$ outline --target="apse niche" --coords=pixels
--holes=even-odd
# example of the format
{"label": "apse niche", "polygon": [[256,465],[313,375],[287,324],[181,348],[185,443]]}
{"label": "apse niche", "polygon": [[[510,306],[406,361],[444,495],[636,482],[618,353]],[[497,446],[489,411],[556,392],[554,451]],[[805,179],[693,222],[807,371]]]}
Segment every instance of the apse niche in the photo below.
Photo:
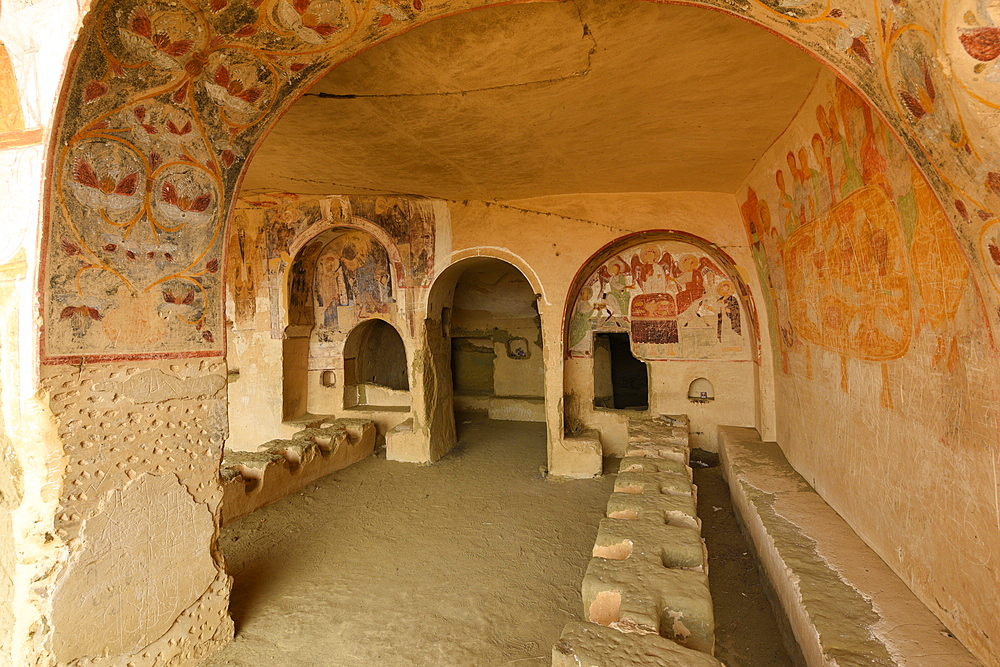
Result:
{"label": "apse niche", "polygon": [[[608,433],[625,418],[619,411],[647,411],[653,414],[689,414],[692,426],[692,444],[716,450],[715,434],[718,423],[755,426],[757,373],[753,360],[754,332],[744,290],[730,268],[732,263],[698,239],[674,232],[656,232],[621,240],[594,257],[575,282],[573,305],[567,321],[567,423],[569,428],[596,428]],[[694,403],[688,400],[689,385],[694,377],[708,378],[719,391],[718,400]]]}
{"label": "apse niche", "polygon": [[398,329],[396,283],[387,249],[372,234],[356,229],[335,228],[320,233],[298,252],[288,274],[288,320],[283,353],[285,409],[285,420],[307,415],[338,414],[341,410],[363,407],[408,408],[410,402],[405,345]]}
{"label": "apse niche", "polygon": [[391,325],[379,319],[362,322],[350,333],[344,346],[344,407],[410,407],[410,397],[405,346],[400,335]]}

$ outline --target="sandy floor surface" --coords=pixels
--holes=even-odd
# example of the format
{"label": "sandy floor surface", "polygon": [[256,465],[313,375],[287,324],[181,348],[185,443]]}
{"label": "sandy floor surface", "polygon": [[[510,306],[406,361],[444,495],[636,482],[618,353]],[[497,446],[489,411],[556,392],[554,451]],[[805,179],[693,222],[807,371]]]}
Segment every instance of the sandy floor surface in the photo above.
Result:
{"label": "sandy floor surface", "polygon": [[698,488],[698,513],[703,522],[702,531],[709,553],[709,580],[716,625],[715,656],[729,667],[792,667],[796,664],[791,657],[782,638],[781,628],[761,582],[756,559],[750,545],[740,531],[727,483],[718,464],[718,456],[696,450],[692,454],[694,481]]}
{"label": "sandy floor surface", "polygon": [[613,482],[612,475],[594,480],[562,481],[542,478],[538,469],[546,460],[544,425],[461,419],[459,447],[433,466],[419,466],[371,458],[327,477],[286,498],[234,522],[223,530],[220,543],[234,584],[231,611],[238,629],[235,641],[204,662],[203,666],[436,666],[547,665],[564,623],[581,617],[580,585]]}

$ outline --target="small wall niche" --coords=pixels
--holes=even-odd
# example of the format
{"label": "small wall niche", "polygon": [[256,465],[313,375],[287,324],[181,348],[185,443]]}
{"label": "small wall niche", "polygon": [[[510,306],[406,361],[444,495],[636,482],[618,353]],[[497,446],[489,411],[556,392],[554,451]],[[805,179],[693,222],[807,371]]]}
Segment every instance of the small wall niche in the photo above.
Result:
{"label": "small wall niche", "polygon": [[382,320],[376,319],[361,323],[349,335],[344,347],[344,407],[360,406],[375,407],[409,406],[410,402],[406,352],[402,338],[393,326]]}
{"label": "small wall niche", "polygon": [[693,380],[690,384],[688,390],[688,400],[695,403],[707,403],[715,400],[714,385],[706,378],[700,377]]}

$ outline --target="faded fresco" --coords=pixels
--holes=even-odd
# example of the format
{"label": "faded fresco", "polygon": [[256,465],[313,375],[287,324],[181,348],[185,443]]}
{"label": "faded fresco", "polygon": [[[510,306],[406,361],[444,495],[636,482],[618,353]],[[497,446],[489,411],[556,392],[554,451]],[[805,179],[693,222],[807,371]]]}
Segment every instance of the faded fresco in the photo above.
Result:
{"label": "faded fresco", "polygon": [[[245,159],[284,106],[326,67],[420,22],[488,4],[466,0],[427,5],[421,0],[352,3],[272,0],[245,5],[224,0],[181,5],[151,0],[109,0],[96,3],[78,41],[57,130],[46,241],[44,357],[70,363],[80,355],[221,354],[221,292],[215,267],[222,249],[223,227]],[[1000,204],[1000,154],[994,151],[998,103],[994,71],[1000,37],[991,8],[969,0],[957,3],[777,2],[758,0],[737,8],[720,0],[702,0],[699,4],[747,17],[807,48],[838,69],[872,100],[932,176],[931,185],[948,207],[946,213],[966,243],[979,246],[972,264],[996,277],[996,265],[988,250]],[[990,291],[988,317],[1000,324],[997,292]],[[116,322],[145,322],[145,333],[133,336]]]}
{"label": "faded fresco", "polygon": [[619,252],[602,264],[585,280],[573,307],[569,327],[569,351],[571,356],[588,357],[592,354],[593,332],[629,332],[634,356],[646,360],[693,359],[748,359],[751,353],[744,315],[733,282],[714,260],[695,247],[681,242],[661,241],[643,243]]}
{"label": "faded fresco", "polygon": [[25,126],[18,86],[9,54],[2,41],[0,41],[0,135],[24,130]]}
{"label": "faded fresco", "polygon": [[[790,355],[801,355],[807,377],[812,375],[812,350],[821,348],[852,359],[883,363],[907,355],[916,332],[925,327],[936,333],[940,357],[953,365],[957,344],[952,323],[970,288],[968,261],[931,189],[889,129],[851,88],[831,76],[811,95],[793,130],[780,140],[779,168],[756,169],[740,201],[756,264],[769,293],[766,299],[772,338],[783,372],[790,371]],[[846,363],[842,363],[841,385],[847,391],[849,381]],[[880,399],[887,407],[893,403],[887,383]],[[882,366],[883,378],[889,378],[889,366]]]}
{"label": "faded fresco", "polygon": [[315,312],[315,322],[323,337],[323,331],[341,331],[349,329],[355,322],[381,315],[388,315],[394,299],[390,265],[387,251],[370,235],[363,232],[346,232],[323,246],[316,261],[312,308]]}
{"label": "faded fresco", "polygon": [[[396,290],[427,286],[433,273],[435,226],[432,204],[426,200],[400,197],[304,197],[288,193],[249,194],[239,203],[231,225],[227,259],[228,294],[236,328],[254,328],[259,297],[269,301],[271,335],[282,338],[286,325],[317,325],[324,339],[337,330],[347,331],[357,322],[374,316],[386,317],[398,299]],[[342,226],[345,232],[331,241],[329,235]],[[287,313],[284,306],[286,276],[288,281]],[[300,246],[304,239],[317,238]],[[385,244],[393,246],[391,254]]]}
{"label": "faded fresco", "polygon": [[[995,643],[984,630],[995,625],[996,574],[990,563],[996,552],[1000,511],[996,494],[997,399],[995,378],[999,359],[991,340],[990,321],[971,268],[982,250],[1000,255],[989,232],[980,241],[978,220],[989,218],[968,207],[970,224],[958,235],[932,189],[892,131],[852,89],[830,74],[821,78],[789,128],[765,154],[738,193],[749,241],[761,277],[774,350],[778,440],[798,469],[824,491],[825,497],[977,656],[996,656]],[[929,107],[934,82],[926,81],[905,97],[916,112]],[[926,498],[934,499],[935,512],[921,510]]]}

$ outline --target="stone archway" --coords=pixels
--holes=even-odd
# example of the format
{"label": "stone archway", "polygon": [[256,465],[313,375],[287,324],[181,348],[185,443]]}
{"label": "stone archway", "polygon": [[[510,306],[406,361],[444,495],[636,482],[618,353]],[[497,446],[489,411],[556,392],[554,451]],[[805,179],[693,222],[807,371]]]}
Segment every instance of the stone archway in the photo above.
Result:
{"label": "stone archway", "polygon": [[[430,442],[431,458],[435,459],[455,446],[455,389],[453,385],[453,334],[456,288],[462,278],[469,270],[486,267],[516,275],[539,298],[541,287],[530,268],[524,270],[502,254],[480,249],[459,257],[436,276],[427,297],[425,328],[425,351],[424,374],[426,378],[424,402],[426,412],[424,417]],[[532,342],[525,339],[524,360],[530,356],[529,347],[536,346],[535,363],[543,367],[545,376],[556,375],[546,360],[541,358],[540,341]],[[506,347],[514,337],[498,328],[494,331],[491,323],[488,333],[494,336],[489,342],[490,357],[494,346]],[[548,406],[559,402],[552,395],[553,387],[543,381],[543,408],[548,412]],[[553,437],[550,419],[544,419],[548,425],[548,454],[551,463]],[[537,314],[539,339],[543,332],[542,316]],[[488,380],[491,397],[493,382],[492,361]]]}
{"label": "stone archway", "polygon": [[[161,475],[176,475],[183,492],[170,494],[179,509],[217,514],[220,495],[215,475],[227,431],[221,265],[226,223],[242,170],[266,130],[294,98],[333,65],[370,46],[425,21],[480,6],[475,2],[395,3],[386,11],[315,0],[305,7],[282,0],[244,9],[220,0],[210,5],[120,2],[97,3],[71,60],[50,151],[42,263],[38,278],[42,296],[41,379],[59,436],[46,442],[46,458],[66,471],[49,477],[53,522],[51,550],[65,549],[65,561],[55,569],[52,598],[33,602],[39,618],[58,618],[76,599],[67,581],[84,574],[79,563],[106,549],[125,555],[127,532],[112,523],[103,542],[91,539],[85,527],[102,523],[114,494],[145,490]],[[997,275],[987,250],[995,223],[997,168],[981,150],[994,139],[992,102],[980,85],[945,80],[933,58],[937,53],[969,66],[988,57],[955,34],[940,34],[936,8],[874,9],[867,3],[782,10],[758,1],[737,14],[793,41],[820,58],[867,95],[915,155],[947,209],[977,270],[973,277],[987,297],[989,321],[997,325],[997,295],[989,279]],[[150,594],[145,582],[125,583],[106,633],[113,637],[139,613],[143,628],[169,627],[158,641],[141,649],[162,660],[194,660],[232,632],[225,611],[228,584],[217,558],[211,558],[210,583],[195,604],[176,614],[171,605],[131,606]],[[78,658],[64,637],[72,630],[47,623],[37,630],[61,661]],[[137,568],[151,572],[172,567],[163,552],[149,550]],[[949,142],[934,142],[934,118],[945,118]],[[131,654],[133,645],[111,642],[108,651]],[[138,521],[153,521],[151,508],[138,507]],[[703,2],[699,5],[728,12],[721,3]],[[210,537],[200,555],[214,553]]]}
{"label": "stone archway", "polygon": [[[601,336],[625,337],[625,347],[648,367],[648,407],[653,414],[688,414],[692,424],[692,444],[710,450],[716,450],[715,429],[721,423],[762,428],[759,325],[754,299],[731,257],[719,247],[692,234],[665,230],[649,230],[621,237],[595,252],[580,268],[569,287],[564,316],[566,421],[569,431],[596,427],[609,442],[620,442],[625,416],[619,406],[600,399],[612,394],[613,347],[600,347]],[[692,379],[706,374],[725,389],[719,392],[719,402],[708,405],[693,405],[688,400],[688,388]]]}

